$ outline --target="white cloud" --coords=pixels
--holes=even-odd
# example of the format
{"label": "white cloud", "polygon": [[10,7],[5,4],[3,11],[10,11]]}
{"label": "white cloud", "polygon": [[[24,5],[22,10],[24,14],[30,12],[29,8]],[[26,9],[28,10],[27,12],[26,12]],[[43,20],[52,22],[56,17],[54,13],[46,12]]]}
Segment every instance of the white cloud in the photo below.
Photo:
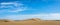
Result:
{"label": "white cloud", "polygon": [[18,12],[16,13],[27,10],[25,9],[15,9],[17,10],[9,11],[7,12]]}
{"label": "white cloud", "polygon": [[4,2],[0,4],[4,5],[8,4],[6,5],[11,4],[15,4],[11,2]]}
{"label": "white cloud", "polygon": [[4,18],[7,19],[12,19],[23,20],[33,18],[39,18],[45,20],[60,20],[60,13],[53,13],[49,14],[31,14],[27,15],[29,14],[25,15],[19,15],[21,14],[13,15],[8,15]]}
{"label": "white cloud", "polygon": [[[18,2],[3,2],[1,3],[0,9],[3,9],[3,10],[0,10],[0,11],[2,11],[4,12],[7,11],[7,12],[20,12],[20,11],[25,11],[27,7],[26,6],[24,6],[24,4],[21,3],[18,3]],[[5,7],[7,10],[4,10]],[[4,10],[4,11],[3,10]]]}

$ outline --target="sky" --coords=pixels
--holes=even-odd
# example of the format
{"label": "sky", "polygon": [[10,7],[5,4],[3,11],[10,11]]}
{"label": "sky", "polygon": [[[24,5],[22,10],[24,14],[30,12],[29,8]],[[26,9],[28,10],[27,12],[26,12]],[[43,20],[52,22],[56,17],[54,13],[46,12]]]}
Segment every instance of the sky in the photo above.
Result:
{"label": "sky", "polygon": [[6,19],[19,20],[23,20],[33,18],[38,18],[44,20],[60,20],[60,0],[0,0],[0,19]]}

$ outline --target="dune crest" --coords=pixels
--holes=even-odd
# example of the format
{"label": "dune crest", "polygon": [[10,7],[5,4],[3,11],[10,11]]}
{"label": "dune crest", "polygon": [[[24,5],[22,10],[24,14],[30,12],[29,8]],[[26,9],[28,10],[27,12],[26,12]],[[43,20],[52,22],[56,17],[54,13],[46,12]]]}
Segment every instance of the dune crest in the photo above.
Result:
{"label": "dune crest", "polygon": [[40,21],[40,19],[36,18],[32,18],[32,20],[36,21]]}

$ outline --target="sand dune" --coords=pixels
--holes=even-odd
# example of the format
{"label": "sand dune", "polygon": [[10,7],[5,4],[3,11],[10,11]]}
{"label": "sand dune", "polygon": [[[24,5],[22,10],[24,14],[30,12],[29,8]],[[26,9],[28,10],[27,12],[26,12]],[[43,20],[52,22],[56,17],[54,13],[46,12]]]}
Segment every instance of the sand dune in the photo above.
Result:
{"label": "sand dune", "polygon": [[36,18],[32,18],[34,19],[23,20],[19,21],[21,20],[16,21],[4,20],[0,20],[0,25],[60,25],[60,21],[54,21],[50,20],[52,21],[40,20]]}

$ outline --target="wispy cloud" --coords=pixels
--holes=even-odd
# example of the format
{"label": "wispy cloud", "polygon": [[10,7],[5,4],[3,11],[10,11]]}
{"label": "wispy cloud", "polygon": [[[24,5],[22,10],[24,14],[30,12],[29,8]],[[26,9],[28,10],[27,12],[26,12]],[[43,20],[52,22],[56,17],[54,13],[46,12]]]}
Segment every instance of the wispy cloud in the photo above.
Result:
{"label": "wispy cloud", "polygon": [[24,4],[16,2],[2,2],[0,8],[1,9],[3,10],[0,10],[0,11],[5,12],[5,11],[10,12],[16,12],[25,11],[27,7],[25,6],[24,5]]}
{"label": "wispy cloud", "polygon": [[18,12],[16,13],[27,10],[25,8],[23,9],[18,9],[10,11],[8,12]]}

